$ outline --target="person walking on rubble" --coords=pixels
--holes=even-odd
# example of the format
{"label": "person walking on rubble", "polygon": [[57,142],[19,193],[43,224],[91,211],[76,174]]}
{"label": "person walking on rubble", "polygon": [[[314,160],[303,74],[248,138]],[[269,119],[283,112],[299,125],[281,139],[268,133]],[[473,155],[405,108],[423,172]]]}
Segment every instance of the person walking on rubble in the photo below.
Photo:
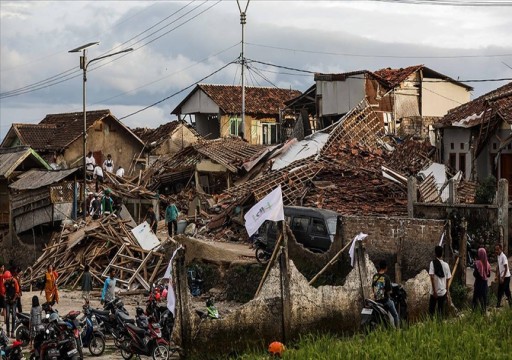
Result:
{"label": "person walking on rubble", "polygon": [[478,259],[475,261],[473,274],[475,279],[474,286],[474,291],[473,295],[472,304],[473,310],[476,310],[479,305],[481,311],[485,314],[487,310],[488,286],[488,278],[490,277],[491,269],[490,265],[488,261],[486,250],[482,247],[478,249]]}
{"label": "person walking on rubble", "polygon": [[508,264],[508,257],[504,254],[501,243],[495,246],[495,253],[497,257],[497,264],[496,275],[498,282],[498,286],[497,303],[496,307],[501,307],[501,302],[503,295],[506,295],[507,299],[509,303],[509,307],[512,307],[512,298],[510,288],[510,283],[511,275],[510,270]]}
{"label": "person walking on rubble", "polygon": [[147,221],[150,226],[151,229],[156,236],[157,231],[158,223],[157,219],[156,214],[154,211],[154,209],[153,205],[150,205],[147,213],[144,219],[144,221]]}
{"label": "person walking on rubble", "polygon": [[93,176],[93,177],[96,181],[95,190],[97,192],[99,192],[99,184],[104,182],[104,176],[102,168],[98,165],[96,165],[94,169]]}
{"label": "person walking on rubble", "polygon": [[[58,304],[59,300],[59,295],[58,291],[57,286],[58,273],[54,269],[52,264],[49,264],[46,271],[45,276],[45,289],[44,287],[46,302],[51,304],[56,303]],[[42,293],[42,289],[40,293]]]}
{"label": "person walking on rubble", "polygon": [[435,246],[435,254],[436,258],[430,262],[429,271],[429,275],[431,280],[431,284],[429,306],[429,312],[432,317],[436,314],[441,318],[444,314],[444,305],[446,301],[448,292],[447,285],[447,280],[451,278],[451,273],[448,264],[442,260],[443,250],[442,246]]}
{"label": "person walking on rubble", "polygon": [[96,163],[95,159],[91,151],[89,151],[85,159],[87,179],[90,180],[92,179],[92,176]]}
{"label": "person walking on rubble", "polygon": [[115,290],[117,278],[116,280],[115,275],[115,270],[114,268],[110,268],[109,272],[109,276],[105,281],[101,296],[101,300],[100,300],[102,304],[107,303],[115,299]]}
{"label": "person walking on rubble", "polygon": [[111,154],[108,154],[107,157],[108,158],[104,161],[103,166],[104,170],[110,173],[113,173],[114,171],[114,163],[112,159]]}
{"label": "person walking on rubble", "polygon": [[21,298],[22,294],[21,285],[21,277],[23,273],[21,269],[21,267],[17,266],[14,271],[13,273],[13,277],[15,278],[18,283],[20,289],[19,292],[19,296],[17,297],[16,308],[17,306],[17,310],[20,314],[22,311],[22,302]]}
{"label": "person walking on rubble", "polygon": [[173,237],[177,232],[177,220],[179,213],[178,209],[174,203],[169,203],[167,207],[166,206],[165,217],[165,222],[167,226],[168,232],[169,237]]}
{"label": "person walking on rubble", "polygon": [[94,196],[94,198],[91,203],[89,212],[92,217],[93,220],[96,220],[100,218],[101,214],[101,202],[97,193],[95,193]]}
{"label": "person walking on rubble", "polygon": [[110,190],[106,189],[102,198],[101,203],[101,214],[104,215],[108,215],[114,212],[114,202],[110,195]]}

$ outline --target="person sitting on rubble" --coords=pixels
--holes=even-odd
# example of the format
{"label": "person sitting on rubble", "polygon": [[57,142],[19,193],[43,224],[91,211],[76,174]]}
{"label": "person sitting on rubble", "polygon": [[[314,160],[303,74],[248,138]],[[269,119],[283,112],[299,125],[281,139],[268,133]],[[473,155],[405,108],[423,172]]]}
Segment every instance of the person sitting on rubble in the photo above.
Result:
{"label": "person sitting on rubble", "polygon": [[118,170],[116,172],[116,176],[122,178],[124,177],[125,172],[124,168],[120,165],[118,168]]}
{"label": "person sitting on rubble", "polygon": [[104,215],[108,215],[114,212],[114,202],[110,195],[111,191],[107,188],[104,192],[104,196],[102,197],[101,204],[101,214]]}

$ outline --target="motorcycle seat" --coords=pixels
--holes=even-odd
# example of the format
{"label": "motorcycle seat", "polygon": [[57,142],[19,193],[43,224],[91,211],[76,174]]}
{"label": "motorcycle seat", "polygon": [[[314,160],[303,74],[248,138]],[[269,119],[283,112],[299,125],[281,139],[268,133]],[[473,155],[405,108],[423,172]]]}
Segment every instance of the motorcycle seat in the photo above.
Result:
{"label": "motorcycle seat", "polygon": [[120,311],[119,310],[116,314],[120,321],[124,323],[131,324],[135,323],[135,320],[131,318],[127,315]]}
{"label": "motorcycle seat", "polygon": [[140,335],[144,336],[146,332],[146,330],[135,326],[135,325],[129,323],[125,325],[128,326],[126,327],[133,331],[138,335]]}
{"label": "motorcycle seat", "polygon": [[110,313],[110,311],[106,311],[98,309],[90,309],[93,314],[102,316],[103,317],[109,317]]}

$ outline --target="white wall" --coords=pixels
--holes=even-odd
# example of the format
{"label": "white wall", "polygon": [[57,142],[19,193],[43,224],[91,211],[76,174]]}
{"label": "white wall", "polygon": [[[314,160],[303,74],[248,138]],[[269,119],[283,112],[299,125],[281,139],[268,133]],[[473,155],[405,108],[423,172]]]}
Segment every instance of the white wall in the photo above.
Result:
{"label": "white wall", "polygon": [[219,108],[216,103],[201,90],[199,89],[194,93],[182,107],[181,114],[204,113],[212,114],[216,114],[219,112]]}
{"label": "white wall", "polygon": [[[469,180],[471,173],[471,154],[469,141],[470,143],[471,130],[464,128],[445,128],[443,136],[443,160],[444,164],[449,165],[450,154],[456,154],[456,170],[464,170],[465,178]],[[460,169],[460,154],[465,155],[466,165],[464,169]],[[451,148],[453,143],[453,149]]]}
{"label": "white wall", "polygon": [[470,92],[462,87],[447,81],[440,81],[440,79],[436,79],[424,78],[422,82],[422,116],[443,116],[451,109],[461,105],[470,101]]}
{"label": "white wall", "polygon": [[320,80],[316,82],[317,88],[317,95],[321,95],[320,116],[328,115],[345,114],[359,103],[365,96],[365,81],[364,74],[360,74],[356,77],[358,78],[350,77],[343,81],[322,81]]}

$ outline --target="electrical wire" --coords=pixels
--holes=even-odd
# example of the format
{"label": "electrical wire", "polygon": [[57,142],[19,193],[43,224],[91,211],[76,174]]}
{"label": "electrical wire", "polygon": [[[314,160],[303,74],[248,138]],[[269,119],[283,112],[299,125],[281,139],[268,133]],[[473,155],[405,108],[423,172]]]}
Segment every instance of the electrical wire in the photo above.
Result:
{"label": "electrical wire", "polygon": [[501,54],[479,55],[462,55],[440,56],[409,56],[387,55],[356,54],[352,53],[342,53],[322,51],[318,51],[302,49],[296,49],[276,46],[246,42],[244,43],[247,45],[285,51],[324,55],[340,56],[351,57],[376,58],[410,59],[448,59],[471,58],[485,58],[504,57],[508,57],[512,56],[512,54]]}
{"label": "electrical wire", "polygon": [[506,0],[487,0],[489,1],[481,0],[479,1],[469,0],[407,0],[344,0],[350,2],[375,2],[390,3],[399,4],[422,5],[449,6],[470,7],[497,7],[512,6],[512,1]]}
{"label": "electrical wire", "polygon": [[227,63],[220,68],[190,85],[164,98],[145,107],[129,114],[119,118],[117,119],[122,120],[139,113],[144,111],[161,103],[189,89],[203,81],[216,74],[226,68],[230,65],[232,64],[236,64],[236,59],[232,61],[228,63]]}
{"label": "electrical wire", "polygon": [[[21,95],[59,84],[77,77],[81,75],[81,71],[74,68],[68,70],[65,72],[19,89],[8,91],[9,92],[0,93],[0,99]],[[125,56],[159,39],[186,24],[218,4],[223,0],[219,0],[204,10],[157,37],[140,46],[133,51],[122,55],[101,64],[100,63],[105,60],[101,60],[87,72],[93,71],[97,69],[119,60]],[[190,11],[184,14],[166,26],[174,23],[187,15],[207,2],[205,1]],[[136,42],[136,44],[156,33],[162,29],[162,28]],[[182,10],[195,0],[189,3],[171,15],[171,16]],[[148,31],[148,29],[136,36],[136,37]],[[113,50],[112,49],[103,54],[107,54]],[[68,72],[73,71],[73,74]],[[130,41],[122,43],[125,44]],[[71,75],[76,73],[76,75]]]}

